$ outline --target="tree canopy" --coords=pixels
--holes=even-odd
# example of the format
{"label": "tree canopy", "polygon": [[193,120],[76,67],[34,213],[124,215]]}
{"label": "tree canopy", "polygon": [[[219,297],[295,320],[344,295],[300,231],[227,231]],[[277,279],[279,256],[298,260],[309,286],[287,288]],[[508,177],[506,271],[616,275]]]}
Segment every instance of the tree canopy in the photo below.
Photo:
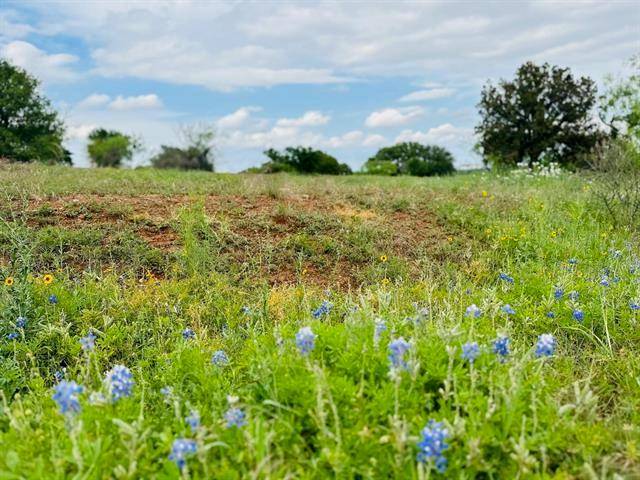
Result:
{"label": "tree canopy", "polygon": [[282,171],[294,172],[308,174],[328,174],[339,175],[352,173],[348,165],[338,162],[338,160],[325,152],[307,147],[288,147],[282,151],[278,151],[274,149],[268,149],[263,153],[271,160],[263,165],[260,170],[266,173],[274,173]]}
{"label": "tree canopy", "polygon": [[592,116],[592,110],[596,102],[596,85],[589,77],[574,78],[569,69],[545,64],[540,66],[528,61],[520,67],[512,81],[501,80],[498,85],[487,84],[483,89],[478,107],[482,122],[475,129],[480,138],[478,146],[487,163],[511,166],[526,162],[530,167],[536,162],[547,160],[563,164],[579,164],[584,154],[592,149],[599,138],[599,132]]}
{"label": "tree canopy", "polygon": [[70,153],[63,147],[64,131],[64,126],[57,113],[51,106],[50,101],[39,92],[39,82],[25,71],[0,58],[0,158],[5,158],[17,162],[71,163]]}
{"label": "tree canopy", "polygon": [[214,171],[215,155],[215,150],[213,142],[215,137],[215,130],[211,127],[203,124],[183,127],[180,131],[180,136],[184,144],[184,147],[161,146],[161,152],[154,156],[151,160],[151,165],[157,168],[172,169]]}
{"label": "tree canopy", "polygon": [[121,166],[123,162],[131,159],[136,151],[140,148],[139,142],[133,137],[116,131],[100,128],[93,131],[89,136],[89,142],[86,149],[93,164],[99,167],[112,167],[117,168]]}
{"label": "tree canopy", "polygon": [[446,175],[454,172],[454,157],[449,151],[442,147],[435,145],[425,145],[415,142],[404,142],[391,146],[381,148],[374,157],[371,157],[365,165],[365,171],[372,169],[390,171],[389,168],[384,169],[384,165],[390,163],[396,166],[398,173],[420,176]]}

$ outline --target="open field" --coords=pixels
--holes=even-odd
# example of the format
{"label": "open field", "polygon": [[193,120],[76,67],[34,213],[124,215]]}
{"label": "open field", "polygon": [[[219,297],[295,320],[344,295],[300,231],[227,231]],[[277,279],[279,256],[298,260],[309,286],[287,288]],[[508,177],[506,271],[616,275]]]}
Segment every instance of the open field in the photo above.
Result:
{"label": "open field", "polygon": [[[0,478],[371,478],[550,478],[567,479],[640,478],[640,263],[637,238],[624,229],[615,229],[594,205],[588,178],[565,173],[556,178],[472,173],[443,178],[231,175],[144,170],[126,171],[15,165],[0,167],[0,316],[0,386],[2,390]],[[420,432],[431,419],[444,424],[448,447],[418,462],[419,446],[435,445]],[[117,364],[129,368],[133,379],[119,390],[104,377]],[[83,386],[81,391],[51,398],[63,379]],[[172,449],[176,439],[192,440],[183,458]],[[555,344],[538,344],[542,334],[552,334]]]}

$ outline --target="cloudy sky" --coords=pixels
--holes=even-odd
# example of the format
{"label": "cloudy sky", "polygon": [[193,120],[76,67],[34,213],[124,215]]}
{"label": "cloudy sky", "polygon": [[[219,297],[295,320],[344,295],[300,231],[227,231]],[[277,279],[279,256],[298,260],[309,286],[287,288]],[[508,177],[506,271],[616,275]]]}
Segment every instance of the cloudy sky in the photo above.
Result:
{"label": "cloudy sky", "polygon": [[640,2],[634,1],[388,1],[237,1],[220,2],[197,0],[163,1],[108,0],[47,1],[0,1],[0,55],[40,77],[45,91],[68,124],[68,142],[77,165],[86,165],[86,135],[98,125],[141,136],[146,150],[135,160],[142,163],[157,151],[160,144],[175,143],[178,126],[198,122],[216,123],[220,155],[217,166],[220,171],[237,171],[263,162],[263,149],[305,144],[326,150],[356,169],[381,146],[407,140],[439,144],[454,152],[459,167],[480,162],[471,150],[480,88],[489,79],[507,78],[523,61],[549,62],[570,67],[576,74],[589,75],[600,83],[607,73],[621,72],[627,59],[640,51]]}

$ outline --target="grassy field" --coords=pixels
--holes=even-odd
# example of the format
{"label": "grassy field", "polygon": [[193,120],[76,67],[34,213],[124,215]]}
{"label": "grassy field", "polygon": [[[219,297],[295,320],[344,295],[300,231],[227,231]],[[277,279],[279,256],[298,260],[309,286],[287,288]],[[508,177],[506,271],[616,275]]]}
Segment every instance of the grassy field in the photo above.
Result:
{"label": "grassy field", "polygon": [[628,230],[614,229],[593,203],[589,179],[568,173],[556,178],[478,173],[442,178],[312,177],[70,169],[61,167],[7,166],[0,168],[0,316],[0,386],[2,392],[0,478],[350,478],[581,479],[640,478],[640,263],[637,239]]}

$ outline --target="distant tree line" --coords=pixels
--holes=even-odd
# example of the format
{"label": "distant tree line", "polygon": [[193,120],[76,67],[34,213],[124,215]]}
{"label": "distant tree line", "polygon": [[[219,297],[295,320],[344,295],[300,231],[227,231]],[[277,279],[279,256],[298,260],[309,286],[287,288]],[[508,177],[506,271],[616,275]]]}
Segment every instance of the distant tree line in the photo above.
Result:
{"label": "distant tree line", "polygon": [[[476,147],[487,165],[498,168],[553,162],[569,168],[591,168],[590,155],[596,146],[611,140],[627,142],[635,151],[640,151],[640,60],[636,57],[631,63],[635,73],[624,79],[608,79],[605,92],[598,97],[594,81],[587,77],[575,77],[568,68],[528,62],[519,67],[513,79],[487,83],[482,90],[478,107],[480,121],[475,130],[478,140]],[[0,58],[0,158],[15,162],[33,162],[71,164],[71,154],[63,145],[65,127],[57,112],[39,91],[39,81],[22,69]],[[405,142],[382,148],[364,164],[362,171],[369,174],[430,176],[451,174],[455,171],[453,155],[441,146]],[[152,167],[213,171],[215,163],[215,131],[211,126],[199,125],[181,129],[181,146],[163,145],[151,161]],[[306,146],[292,146],[280,151],[271,148],[264,152],[268,160],[261,166],[247,171],[265,173],[288,172],[292,173],[345,175],[352,173],[351,168],[326,152]],[[121,132],[99,128],[89,134],[87,152],[93,164],[98,167],[120,167],[143,148],[139,139]]]}

